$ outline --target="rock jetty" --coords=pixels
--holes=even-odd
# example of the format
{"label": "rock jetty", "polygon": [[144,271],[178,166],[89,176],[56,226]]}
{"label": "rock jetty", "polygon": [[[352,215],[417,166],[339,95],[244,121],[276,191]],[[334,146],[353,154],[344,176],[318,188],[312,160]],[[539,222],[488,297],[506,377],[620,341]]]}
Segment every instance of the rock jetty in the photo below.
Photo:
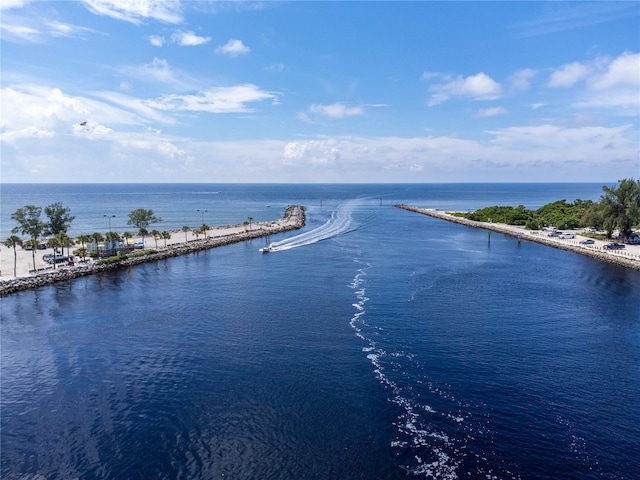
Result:
{"label": "rock jetty", "polygon": [[529,241],[546,245],[555,248],[573,252],[599,260],[640,271],[640,255],[628,252],[610,251],[602,249],[601,245],[581,245],[578,241],[562,240],[541,235],[539,231],[527,231],[523,228],[509,225],[474,221],[453,215],[440,210],[420,208],[403,204],[396,204],[395,207],[470,227],[483,229]]}
{"label": "rock jetty", "polygon": [[143,263],[161,260],[254,239],[270,235],[302,228],[306,223],[305,208],[300,205],[290,205],[285,209],[283,222],[277,226],[267,229],[259,228],[242,232],[192,241],[187,243],[175,244],[163,249],[152,249],[135,252],[121,258],[115,257],[103,260],[55,270],[26,277],[17,278],[0,282],[0,293],[1,297],[17,292],[40,287],[85,276],[107,271],[125,269]]}

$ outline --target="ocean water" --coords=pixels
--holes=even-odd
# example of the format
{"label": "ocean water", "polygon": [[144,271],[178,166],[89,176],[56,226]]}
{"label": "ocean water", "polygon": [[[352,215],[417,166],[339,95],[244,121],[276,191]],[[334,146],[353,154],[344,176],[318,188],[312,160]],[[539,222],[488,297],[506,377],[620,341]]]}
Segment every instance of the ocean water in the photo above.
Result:
{"label": "ocean water", "polygon": [[307,206],[307,226],[302,230],[272,237],[276,252],[260,254],[262,239],[76,280],[1,299],[1,478],[6,479],[404,479],[637,479],[640,466],[640,273],[544,246],[474,230],[392,207],[396,201],[424,207],[464,210],[497,204],[537,206],[560,199],[598,199],[602,186],[591,184],[475,185],[224,185],[2,186],[3,217],[17,205],[62,202],[71,208],[77,231],[95,231],[105,212],[124,218],[132,208],[153,208],[170,229],[201,222],[197,209],[206,209],[210,225],[275,218],[292,202]]}

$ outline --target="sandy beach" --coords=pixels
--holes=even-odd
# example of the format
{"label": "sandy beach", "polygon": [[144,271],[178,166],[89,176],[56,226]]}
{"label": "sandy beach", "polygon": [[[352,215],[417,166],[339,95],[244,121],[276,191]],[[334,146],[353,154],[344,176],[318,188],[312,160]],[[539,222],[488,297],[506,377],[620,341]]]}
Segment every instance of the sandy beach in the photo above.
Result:
{"label": "sandy beach", "polygon": [[406,205],[396,205],[396,207],[406,210],[474,228],[480,228],[493,232],[500,233],[514,237],[520,240],[530,241],[588,256],[599,260],[617,264],[625,267],[640,270],[640,245],[625,245],[625,249],[617,250],[609,250],[602,248],[613,240],[601,240],[595,239],[593,244],[586,245],[579,242],[589,237],[581,235],[582,230],[562,230],[567,233],[573,233],[576,237],[572,239],[564,239],[556,237],[549,237],[546,232],[538,230],[528,230],[521,226],[484,222],[479,222],[465,219],[440,210],[424,208]]}
{"label": "sandy beach", "polygon": [[[288,229],[299,228],[304,223],[304,219],[299,217],[297,212],[284,218],[266,222],[254,222],[251,226],[242,224],[221,226],[212,226],[206,233],[206,237],[201,234],[196,236],[192,230],[185,232],[181,230],[170,230],[171,238],[166,240],[162,239],[155,240],[152,236],[144,236],[144,250],[154,249],[161,250],[174,248],[180,245],[192,245],[196,242],[214,244],[220,244],[219,240],[235,237],[244,234],[249,238],[261,237]],[[14,277],[14,250],[0,243],[0,282],[13,280],[17,278],[23,278],[32,277],[38,274],[55,271],[51,265],[42,259],[46,255],[53,255],[53,249],[49,248],[35,251],[35,269],[33,261],[33,252],[16,246],[16,273]],[[142,236],[135,236],[128,240],[129,245],[142,241]],[[75,257],[76,262],[80,261],[83,257]],[[70,250],[81,248],[79,244]],[[63,255],[67,255],[66,247]]]}

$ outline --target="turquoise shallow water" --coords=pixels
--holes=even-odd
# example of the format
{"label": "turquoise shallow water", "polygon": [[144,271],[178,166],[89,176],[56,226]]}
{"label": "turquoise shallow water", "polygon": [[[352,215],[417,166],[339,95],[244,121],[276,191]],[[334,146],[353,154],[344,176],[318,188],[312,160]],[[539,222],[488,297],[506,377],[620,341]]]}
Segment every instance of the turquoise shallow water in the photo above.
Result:
{"label": "turquoise shallow water", "polygon": [[[222,218],[280,214],[288,203],[303,203],[309,211],[307,228],[271,239],[283,249],[267,255],[258,253],[263,241],[248,242],[22,293],[2,299],[1,478],[175,478],[374,479],[411,478],[634,479],[640,469],[640,274],[573,254],[495,234],[488,244],[486,233],[393,208],[395,201],[433,208],[471,209],[496,203],[533,206],[564,198],[558,185],[464,186],[320,186],[235,186],[233,192],[211,185]],[[166,220],[192,211],[194,186],[148,186],[154,193],[122,194],[145,202],[120,201],[123,212],[148,205]],[[103,203],[81,210],[83,187],[69,187],[62,201],[77,215],[78,229],[103,210]],[[600,185],[565,186],[566,198],[599,198]],[[165,197],[176,213],[165,213],[165,204],[151,200]],[[48,202],[57,194],[39,192],[34,198]]]}

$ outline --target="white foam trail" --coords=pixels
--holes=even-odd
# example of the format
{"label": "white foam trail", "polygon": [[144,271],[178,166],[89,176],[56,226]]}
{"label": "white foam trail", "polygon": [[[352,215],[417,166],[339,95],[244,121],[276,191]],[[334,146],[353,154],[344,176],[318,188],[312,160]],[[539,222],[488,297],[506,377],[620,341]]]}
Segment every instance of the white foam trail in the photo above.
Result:
{"label": "white foam trail", "polygon": [[347,202],[332,213],[330,219],[323,225],[310,231],[270,244],[270,251],[281,251],[308,245],[348,232],[352,223],[352,218],[351,213],[354,207],[353,202]]}

